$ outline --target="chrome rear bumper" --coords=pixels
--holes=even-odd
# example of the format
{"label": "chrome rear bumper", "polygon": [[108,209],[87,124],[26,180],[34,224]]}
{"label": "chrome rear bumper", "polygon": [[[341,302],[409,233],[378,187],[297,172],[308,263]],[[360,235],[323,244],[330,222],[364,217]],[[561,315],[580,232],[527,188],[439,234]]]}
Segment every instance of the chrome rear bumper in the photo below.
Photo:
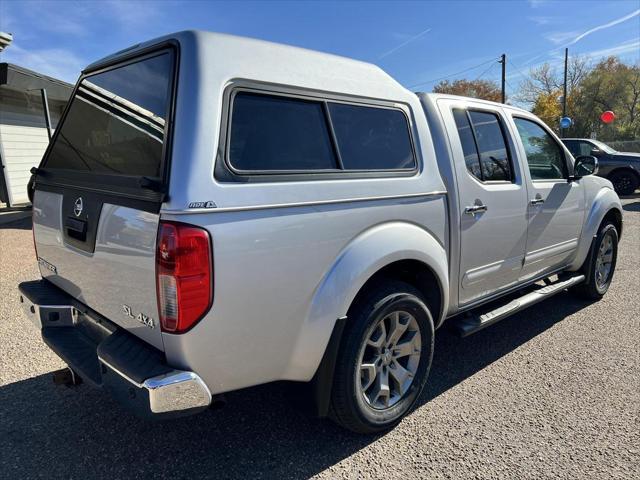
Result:
{"label": "chrome rear bumper", "polygon": [[112,371],[137,388],[146,390],[148,396],[150,411],[155,414],[174,412],[207,407],[211,404],[212,396],[209,389],[198,375],[190,371],[174,370],[168,373],[149,378],[139,383],[130,378],[99,357],[100,362]]}
{"label": "chrome rear bumper", "polygon": [[164,353],[115,325],[45,280],[20,283],[20,301],[25,313],[41,332],[44,342],[80,376],[89,384],[109,391],[122,403],[141,416],[146,417],[180,416],[197,412],[208,407],[212,401],[211,392],[201,378],[194,372],[175,369],[167,364]]}

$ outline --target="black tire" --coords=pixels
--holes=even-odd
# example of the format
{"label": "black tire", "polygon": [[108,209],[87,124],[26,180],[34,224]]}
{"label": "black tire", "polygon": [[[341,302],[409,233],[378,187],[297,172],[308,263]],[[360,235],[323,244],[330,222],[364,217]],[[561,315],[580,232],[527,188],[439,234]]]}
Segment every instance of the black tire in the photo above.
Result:
{"label": "black tire", "polygon": [[632,195],[639,186],[639,180],[635,173],[629,170],[617,170],[612,173],[609,178],[613,185],[615,190],[618,195]]}
{"label": "black tire", "polygon": [[[338,424],[354,432],[367,434],[383,431],[393,427],[413,408],[425,385],[432,362],[434,343],[434,323],[433,318],[419,291],[406,283],[390,280],[367,289],[350,309],[335,368],[332,390],[330,417]],[[375,409],[367,400],[361,388],[360,359],[361,350],[375,327],[391,313],[396,311],[408,313],[414,318],[419,330],[421,342],[420,355],[412,382],[404,394],[386,409]],[[395,343],[399,344],[403,334]]]}
{"label": "black tire", "polygon": [[[600,300],[608,290],[612,281],[615,270],[617,260],[618,244],[618,233],[616,227],[612,222],[607,220],[602,223],[595,238],[593,240],[589,255],[585,261],[582,271],[588,279],[585,282],[575,287],[573,291],[583,298],[590,300]],[[611,267],[606,279],[600,282],[597,273],[599,251],[604,242],[607,237],[610,237],[612,242],[612,254]]]}

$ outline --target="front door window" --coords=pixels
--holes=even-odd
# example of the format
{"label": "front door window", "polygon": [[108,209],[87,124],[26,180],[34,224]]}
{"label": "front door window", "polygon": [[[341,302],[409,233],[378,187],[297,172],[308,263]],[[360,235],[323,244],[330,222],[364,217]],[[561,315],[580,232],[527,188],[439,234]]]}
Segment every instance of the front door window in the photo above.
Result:
{"label": "front door window", "polygon": [[564,179],[568,178],[568,172],[563,149],[558,144],[551,136],[548,132],[535,122],[522,118],[515,118],[514,120],[523,145],[525,150],[530,173],[532,180],[543,180]]}

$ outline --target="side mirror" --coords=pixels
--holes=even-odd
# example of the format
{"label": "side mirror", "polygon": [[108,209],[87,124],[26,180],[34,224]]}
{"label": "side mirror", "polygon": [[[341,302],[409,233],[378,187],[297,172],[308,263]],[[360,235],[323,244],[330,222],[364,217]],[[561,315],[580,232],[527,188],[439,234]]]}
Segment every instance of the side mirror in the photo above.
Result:
{"label": "side mirror", "polygon": [[584,176],[589,175],[597,174],[598,170],[598,160],[593,156],[579,156],[576,160],[574,166],[574,177],[579,178]]}
{"label": "side mirror", "polygon": [[602,150],[601,150],[597,148],[592,148],[594,149],[591,149],[590,155],[595,157],[599,156],[603,153]]}

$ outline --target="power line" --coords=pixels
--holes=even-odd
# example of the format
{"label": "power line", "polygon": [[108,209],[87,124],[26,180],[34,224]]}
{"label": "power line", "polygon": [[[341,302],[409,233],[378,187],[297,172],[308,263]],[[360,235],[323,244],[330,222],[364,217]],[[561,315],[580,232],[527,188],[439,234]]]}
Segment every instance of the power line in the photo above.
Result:
{"label": "power line", "polygon": [[521,69],[514,64],[511,60],[507,60],[507,61],[511,66],[515,68],[518,73],[525,78],[531,77],[530,76],[530,75],[523,73]]}
{"label": "power line", "polygon": [[477,81],[488,72],[497,64],[493,63],[490,66],[479,75],[478,76],[474,81]]}
{"label": "power line", "polygon": [[419,86],[424,85],[442,80],[470,71],[487,64],[491,62],[495,62],[495,58],[486,61],[472,67],[467,68],[458,72],[452,73],[448,75],[438,78],[421,82],[408,86],[407,88],[411,89]]}
{"label": "power line", "polygon": [[505,82],[509,88],[512,92],[517,90],[515,89],[517,88],[514,88],[505,78]]}

